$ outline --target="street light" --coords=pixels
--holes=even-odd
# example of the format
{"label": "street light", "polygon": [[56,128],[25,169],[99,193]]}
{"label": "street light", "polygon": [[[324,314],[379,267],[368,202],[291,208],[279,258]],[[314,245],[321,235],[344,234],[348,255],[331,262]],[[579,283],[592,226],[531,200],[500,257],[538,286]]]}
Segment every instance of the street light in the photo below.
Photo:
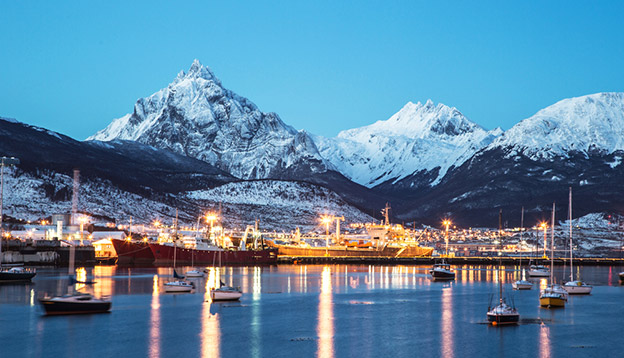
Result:
{"label": "street light", "polygon": [[213,213],[210,213],[206,214],[206,221],[210,223],[210,228],[209,237],[207,238],[211,239],[211,235],[212,235],[214,221],[216,221],[218,217]]}
{"label": "street light", "polygon": [[4,165],[15,165],[20,164],[20,159],[13,157],[2,157],[0,160],[0,231],[3,235],[4,231],[3,226],[3,187],[4,179],[3,181]]}
{"label": "street light", "polygon": [[541,222],[540,224],[540,228],[542,228],[544,232],[544,242],[543,240],[544,245],[544,249],[543,258],[546,259],[547,257],[546,252],[547,234],[547,230],[548,226],[547,222]]}
{"label": "street light", "polygon": [[446,250],[445,256],[448,257],[448,234],[449,226],[451,225],[451,221],[449,220],[444,220],[442,224],[445,226],[445,252]]}

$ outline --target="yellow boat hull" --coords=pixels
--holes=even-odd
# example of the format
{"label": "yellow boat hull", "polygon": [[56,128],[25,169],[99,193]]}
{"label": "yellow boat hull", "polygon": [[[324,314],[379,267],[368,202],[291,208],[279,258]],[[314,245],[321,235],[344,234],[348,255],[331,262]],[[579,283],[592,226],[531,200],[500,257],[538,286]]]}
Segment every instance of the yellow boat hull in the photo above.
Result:
{"label": "yellow boat hull", "polygon": [[540,299],[540,306],[545,307],[564,307],[565,305],[565,300],[560,298],[548,297],[543,297],[541,298]]}

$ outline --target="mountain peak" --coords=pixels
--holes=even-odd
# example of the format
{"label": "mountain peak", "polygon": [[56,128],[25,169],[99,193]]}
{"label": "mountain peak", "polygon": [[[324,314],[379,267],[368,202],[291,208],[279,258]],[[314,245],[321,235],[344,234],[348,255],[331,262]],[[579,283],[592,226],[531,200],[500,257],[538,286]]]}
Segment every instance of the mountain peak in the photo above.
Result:
{"label": "mountain peak", "polygon": [[502,136],[492,143],[490,147],[502,147],[513,148],[535,159],[547,159],[556,156],[566,156],[573,151],[585,153],[596,150],[611,153],[617,150],[624,150],[624,93],[610,92],[603,92],[583,96],[564,99],[539,111],[535,115],[523,120],[511,128]]}

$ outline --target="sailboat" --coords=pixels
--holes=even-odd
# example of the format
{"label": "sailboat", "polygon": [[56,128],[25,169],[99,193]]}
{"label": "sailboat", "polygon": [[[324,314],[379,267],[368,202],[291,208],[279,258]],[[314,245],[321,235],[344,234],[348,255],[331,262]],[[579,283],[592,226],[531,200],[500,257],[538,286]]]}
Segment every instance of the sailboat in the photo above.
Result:
{"label": "sailboat", "polygon": [[540,306],[545,307],[565,307],[565,303],[567,302],[567,292],[559,285],[555,285],[553,277],[554,253],[554,235],[555,213],[555,203],[553,203],[552,215],[551,240],[550,284],[546,288],[541,291],[539,296]]}
{"label": "sailboat", "polygon": [[[546,267],[542,265],[529,263],[529,271],[528,273],[530,277],[550,277],[550,270]],[[547,244],[546,229],[546,223],[542,223],[544,230],[544,238],[543,243],[544,249],[544,253],[543,257],[546,258],[546,248]],[[539,234],[536,233],[536,250],[537,248]]]}
{"label": "sailboat", "polygon": [[[512,283],[512,288],[516,290],[528,290],[532,289],[533,285],[534,284],[526,280],[525,275],[525,271],[523,267],[522,269],[522,254],[520,254],[520,261],[519,266],[521,267],[522,271],[522,279],[516,281]],[[521,233],[520,242],[522,242],[523,236],[523,229],[524,211],[524,207],[522,207],[521,214]]]}
{"label": "sailboat", "polygon": [[[242,292],[239,287],[234,287],[226,285],[219,277],[219,288],[212,288],[210,291],[210,296],[213,301],[234,301],[239,300],[242,296]],[[221,267],[221,257],[219,252],[219,267]]]}
{"label": "sailboat", "polygon": [[569,191],[569,219],[570,259],[570,281],[565,283],[563,287],[567,292],[569,294],[590,294],[593,287],[580,280],[574,280],[573,261],[572,231],[572,190],[570,186]]}
{"label": "sailboat", "polygon": [[175,269],[176,256],[177,240],[177,227],[178,213],[176,208],[176,218],[174,228],[174,232],[173,243],[174,249],[173,272],[173,276],[176,281],[168,282],[163,285],[166,292],[170,293],[175,292],[190,292],[194,287],[192,283],[183,280],[185,277],[177,273]]}
{"label": "sailboat", "polygon": [[[103,297],[97,298],[90,294],[76,291],[72,289],[77,281],[74,276],[75,247],[72,243],[70,250],[70,256],[68,272],[69,280],[68,294],[61,296],[39,298],[39,302],[47,315],[79,314],[98,313],[105,313],[110,311],[112,304],[110,297]],[[91,280],[85,283],[93,283]]]}
{"label": "sailboat", "polygon": [[[194,268],[185,273],[186,276],[190,278],[191,277],[204,277],[204,272],[201,271]],[[197,236],[199,232],[199,226],[200,218],[198,218],[196,229],[196,230],[195,242],[199,241]],[[193,268],[194,264],[195,251],[193,250],[191,254],[191,268],[192,266]]]}
{"label": "sailboat", "polygon": [[[452,271],[449,264],[443,259],[440,261],[435,263],[429,272],[433,281],[449,281],[455,279],[455,272]],[[442,223],[446,226],[445,237],[445,256],[443,257],[448,257],[448,226],[450,225],[450,221],[446,220]]]}
{"label": "sailboat", "polygon": [[[499,252],[498,278],[499,290],[499,304],[493,307],[488,307],[487,317],[489,322],[493,325],[506,324],[517,324],[520,316],[515,307],[509,306],[505,301],[502,294],[502,275],[501,271],[502,263],[502,259]],[[501,235],[502,225],[502,208],[499,212],[499,241],[502,249],[502,239]]]}

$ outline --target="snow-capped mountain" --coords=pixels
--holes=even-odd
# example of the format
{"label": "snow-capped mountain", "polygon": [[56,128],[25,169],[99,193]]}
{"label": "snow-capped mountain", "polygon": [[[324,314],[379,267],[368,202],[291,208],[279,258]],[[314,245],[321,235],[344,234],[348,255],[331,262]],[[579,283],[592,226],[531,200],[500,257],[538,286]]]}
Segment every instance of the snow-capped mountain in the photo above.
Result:
{"label": "snow-capped mountain", "polygon": [[159,148],[168,150],[205,161],[239,178],[247,179],[268,178],[283,178],[294,172],[302,174],[324,172],[329,168],[304,130],[300,132],[282,122],[277,114],[261,112],[251,101],[224,88],[219,80],[208,67],[195,60],[187,73],[180,72],[173,82],[163,89],[148,97],[139,99],[135,104],[133,112],[113,121],[109,126],[87,139],[109,141],[115,139],[133,140]]}
{"label": "snow-capped mountain", "polygon": [[409,176],[420,174],[408,186],[436,185],[451,167],[460,165],[480,149],[491,143],[502,131],[498,129],[487,131],[467,118],[458,110],[442,104],[435,104],[429,99],[425,104],[408,102],[402,109],[387,120],[382,120],[370,125],[340,132],[336,138],[313,137],[321,154],[327,159],[341,172],[352,180],[365,186],[372,187],[389,181],[393,184]]}
{"label": "snow-capped mountain", "polygon": [[178,208],[181,223],[193,223],[206,210],[218,208],[223,203],[223,221],[227,228],[243,228],[259,219],[264,227],[274,230],[291,230],[298,226],[309,229],[318,225],[318,215],[326,212],[343,216],[355,221],[371,221],[370,217],[344,200],[335,192],[321,185],[292,181],[261,180],[232,182],[235,178],[203,161],[133,141],[115,140],[104,142],[94,140],[81,142],[51,131],[10,120],[0,119],[0,155],[14,156],[22,160],[18,166],[4,168],[4,214],[11,218],[31,221],[47,218],[52,214],[70,212],[72,204],[73,168],[80,168],[80,190],[78,210],[93,217],[125,223],[133,216],[135,223],[148,223],[156,219],[171,223]]}
{"label": "snow-capped mountain", "polygon": [[539,111],[533,116],[518,123],[493,142],[488,148],[504,148],[510,157],[520,152],[533,160],[550,159],[557,157],[568,157],[571,152],[587,154],[594,152],[609,154],[619,150],[624,150],[624,93],[599,93],[590,95],[566,99],[560,101]]}
{"label": "snow-capped mountain", "polygon": [[497,211],[501,207],[512,223],[519,224],[520,208],[525,207],[525,219],[532,223],[547,218],[553,201],[557,203],[557,218],[566,217],[568,188],[572,187],[574,194],[574,216],[605,212],[618,213],[624,210],[621,194],[624,190],[624,167],[621,163],[624,153],[624,93],[600,93],[574,98],[566,99],[546,108],[511,128],[460,166],[450,171],[440,184],[427,191],[404,193],[413,195],[414,200],[404,211],[407,218],[419,217],[424,218],[452,214],[459,220],[476,225],[494,225]]}

